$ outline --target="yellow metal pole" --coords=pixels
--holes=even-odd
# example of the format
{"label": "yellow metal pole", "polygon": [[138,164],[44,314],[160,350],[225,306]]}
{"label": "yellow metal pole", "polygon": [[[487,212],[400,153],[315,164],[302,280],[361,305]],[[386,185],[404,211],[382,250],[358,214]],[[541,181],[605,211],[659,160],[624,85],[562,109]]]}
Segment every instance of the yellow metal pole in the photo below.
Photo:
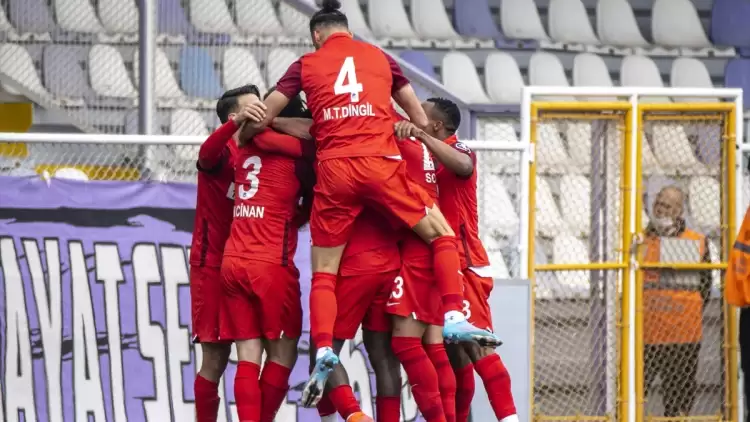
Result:
{"label": "yellow metal pole", "polygon": [[529,242],[528,249],[528,272],[530,279],[530,322],[529,326],[530,334],[530,371],[529,394],[530,408],[533,416],[535,409],[534,395],[535,391],[535,315],[536,279],[534,270],[535,266],[535,218],[536,212],[535,208],[536,204],[535,198],[536,186],[536,146],[538,115],[538,109],[536,103],[532,102],[530,114],[531,116],[531,126],[529,130],[531,146],[531,158],[529,174],[529,215],[528,236]]}
{"label": "yellow metal pole", "polygon": [[[572,102],[557,101],[553,102],[534,102],[531,107],[536,107],[535,113],[553,111],[583,112],[590,111],[596,112],[609,111],[626,111],[630,109],[630,103],[626,101],[594,102]],[[538,115],[532,113],[532,119]]]}
{"label": "yellow metal pole", "polygon": [[692,271],[715,270],[725,270],[728,266],[727,262],[717,263],[709,263],[697,262],[693,263],[667,262],[639,262],[639,269],[643,270],[656,269],[668,269],[682,271]]}
{"label": "yellow metal pole", "polygon": [[601,262],[599,263],[587,263],[565,264],[542,264],[534,266],[534,271],[543,271],[547,272],[554,271],[581,271],[604,270],[618,270],[627,268],[627,263],[617,262]]}
{"label": "yellow metal pole", "polygon": [[[736,232],[735,224],[737,212],[735,203],[736,181],[736,164],[735,149],[736,141],[735,124],[738,117],[736,112],[742,112],[733,107],[729,112],[725,127],[724,149],[726,156],[726,170],[727,179],[725,184],[728,198],[725,202],[727,219],[725,241],[722,256],[722,261],[728,261],[729,252],[735,240]],[[728,390],[729,412],[729,419],[734,422],[739,422],[738,395],[736,380],[736,376],[739,372],[737,357],[738,349],[738,325],[736,309],[724,301],[724,307],[725,315],[727,316],[725,338],[727,342],[728,366],[725,376],[725,383]]]}
{"label": "yellow metal pole", "polygon": [[[622,243],[622,250],[621,261],[624,265],[622,272],[622,282],[621,305],[619,311],[620,329],[619,336],[620,340],[619,357],[620,361],[619,386],[619,416],[616,420],[623,421],[628,420],[629,406],[628,400],[630,379],[629,374],[630,363],[628,353],[630,342],[629,334],[630,326],[629,319],[630,299],[630,285],[631,269],[629,263],[632,242],[631,227],[631,214],[632,194],[630,185],[632,176],[631,168],[632,158],[632,145],[631,140],[633,131],[638,129],[632,126],[632,117],[635,110],[631,107],[625,114],[625,134],[621,154],[621,164],[623,168],[621,172],[621,204],[620,215],[621,219],[620,236]],[[638,217],[640,212],[635,212]]]}
{"label": "yellow metal pole", "polygon": [[[635,348],[635,393],[636,397],[635,412],[635,422],[642,422],[644,417],[644,389],[643,372],[644,368],[643,361],[643,300],[642,296],[643,288],[643,271],[639,269],[635,269]],[[639,234],[642,230],[642,212],[643,208],[642,199],[642,173],[643,127],[643,113],[642,109],[644,105],[639,103],[636,111],[636,129],[635,162],[635,214],[633,217],[635,221],[635,232]],[[640,252],[637,247],[635,251],[636,260],[640,262]]]}
{"label": "yellow metal pole", "polygon": [[[683,112],[688,113],[692,112],[696,113],[719,112],[724,112],[729,113],[733,111],[734,107],[734,102],[718,102],[716,103],[653,103],[639,104],[639,110],[644,113],[651,112]],[[642,115],[638,118],[643,119]],[[652,118],[650,115],[648,119]]]}

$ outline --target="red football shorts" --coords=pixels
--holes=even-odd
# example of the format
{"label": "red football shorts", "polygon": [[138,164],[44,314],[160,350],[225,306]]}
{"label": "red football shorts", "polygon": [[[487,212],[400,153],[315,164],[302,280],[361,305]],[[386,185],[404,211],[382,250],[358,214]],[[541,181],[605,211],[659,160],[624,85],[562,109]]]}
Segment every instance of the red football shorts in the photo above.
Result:
{"label": "red football shorts", "polygon": [[216,267],[204,267],[190,265],[190,274],[191,314],[192,317],[193,343],[214,343],[219,341],[219,311],[221,307],[223,293],[220,268]]}
{"label": "red football shorts", "polygon": [[441,307],[441,298],[435,278],[431,259],[425,260],[414,260],[403,263],[399,275],[393,282],[391,294],[386,305],[387,312],[394,315],[413,318],[428,325],[443,326],[444,314]]}
{"label": "red football shorts", "polygon": [[394,278],[398,275],[398,270],[373,274],[366,274],[354,276],[339,276],[336,287],[336,295],[338,311],[333,333],[335,339],[344,340],[354,338],[361,323],[363,329],[375,332],[389,332],[391,328],[390,316],[386,312],[386,303],[390,295]]}
{"label": "red football shorts", "polygon": [[494,285],[494,280],[490,277],[482,277],[473,272],[471,269],[462,269],[464,290],[464,304],[463,311],[468,321],[478,328],[483,329],[493,330],[492,317],[489,302],[489,298]]}
{"label": "red football shorts", "polygon": [[297,338],[301,335],[302,321],[301,295],[299,281],[299,271],[294,267],[289,267],[241,258],[225,257],[222,266],[222,271],[224,298],[221,311],[220,338],[224,340],[243,340],[261,338],[276,340],[283,336],[289,338]]}
{"label": "red football shorts", "polygon": [[427,213],[427,209],[432,208],[434,202],[420,186],[408,178],[405,161],[384,157],[354,157],[330,159],[319,162],[317,170],[317,181],[310,222],[310,228],[313,245],[323,247],[335,247],[347,243],[355,219],[366,205],[391,214],[402,223],[410,228],[415,226]]}

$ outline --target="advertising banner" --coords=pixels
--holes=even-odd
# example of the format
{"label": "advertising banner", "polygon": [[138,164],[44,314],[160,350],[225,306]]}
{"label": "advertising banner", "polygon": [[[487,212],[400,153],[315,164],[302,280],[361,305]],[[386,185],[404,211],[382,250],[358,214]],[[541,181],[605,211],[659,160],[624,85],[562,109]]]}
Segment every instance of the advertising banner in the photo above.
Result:
{"label": "advertising banner", "polygon": [[[118,182],[88,182],[54,179],[0,177],[0,205],[0,421],[99,422],[182,422],[194,420],[193,382],[200,351],[191,344],[188,259],[196,196],[195,185]],[[345,346],[341,356],[365,412],[373,415],[375,385],[360,336]],[[291,389],[276,421],[318,421],[317,411],[298,406],[303,384],[307,380],[309,323],[306,314],[298,361],[290,381]],[[303,308],[307,311],[310,276],[309,235],[301,233],[296,263],[302,274]],[[237,421],[232,389],[235,367],[232,361],[221,387],[222,403],[219,421]],[[407,386],[402,389],[402,415],[405,421],[421,420]]]}

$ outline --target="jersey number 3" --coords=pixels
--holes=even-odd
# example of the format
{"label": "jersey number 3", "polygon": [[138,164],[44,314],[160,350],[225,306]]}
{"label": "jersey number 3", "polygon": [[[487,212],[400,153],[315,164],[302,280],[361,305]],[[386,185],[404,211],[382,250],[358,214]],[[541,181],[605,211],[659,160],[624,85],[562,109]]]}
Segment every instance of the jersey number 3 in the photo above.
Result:
{"label": "jersey number 3", "polygon": [[342,66],[339,71],[334,87],[334,91],[335,95],[339,95],[348,94],[350,97],[350,103],[356,103],[361,99],[359,98],[360,94],[363,90],[363,85],[358,83],[354,61],[354,57],[346,57]]}
{"label": "jersey number 3", "polygon": [[246,170],[252,166],[252,168],[248,171],[246,176],[247,184],[240,185],[238,189],[239,197],[242,200],[246,200],[250,199],[256,195],[258,191],[260,181],[258,177],[262,166],[260,157],[256,156],[251,156],[246,159],[242,165],[242,168]]}

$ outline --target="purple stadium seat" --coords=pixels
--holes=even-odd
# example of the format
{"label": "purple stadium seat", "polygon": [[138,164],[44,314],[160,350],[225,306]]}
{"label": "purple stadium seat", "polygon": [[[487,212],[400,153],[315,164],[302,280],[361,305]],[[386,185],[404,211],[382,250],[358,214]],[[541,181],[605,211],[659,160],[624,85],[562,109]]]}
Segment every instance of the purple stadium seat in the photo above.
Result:
{"label": "purple stadium seat", "polygon": [[71,47],[56,45],[49,45],[44,47],[43,58],[43,74],[45,85],[50,92],[59,97],[76,98],[90,98],[95,96],[88,83],[86,75],[75,51],[75,47]]}
{"label": "purple stadium seat", "polygon": [[404,60],[420,70],[427,75],[437,81],[439,80],[438,76],[435,71],[434,66],[428,57],[423,53],[419,51],[411,50],[405,50],[398,55]]}
{"label": "purple stadium seat", "polygon": [[750,47],[750,26],[747,25],[747,19],[750,14],[750,2],[743,0],[715,0],[713,6],[711,21],[711,37],[714,44],[721,45],[739,47]]}
{"label": "purple stadium seat", "polygon": [[750,59],[738,58],[729,61],[725,69],[725,79],[724,83],[726,87],[739,88],[743,88],[743,104],[745,104],[745,109],[747,109],[750,104]]}
{"label": "purple stadium seat", "polygon": [[163,34],[177,35],[181,34],[185,36],[190,43],[199,44],[208,44],[221,45],[229,43],[230,39],[229,34],[208,34],[198,33],[188,20],[185,11],[182,7],[179,0],[159,0],[158,7],[158,33]]}
{"label": "purple stadium seat", "polygon": [[219,76],[215,70],[213,61],[211,57],[203,48],[194,46],[187,46],[182,49],[180,60],[180,80],[183,91],[189,96],[207,99],[215,99],[221,96],[222,90],[220,83]]}
{"label": "purple stadium seat", "polygon": [[460,6],[454,9],[454,23],[457,30],[460,34],[469,37],[495,39],[502,36],[494,21],[489,6],[488,0],[463,0]]}
{"label": "purple stadium seat", "polygon": [[9,11],[9,19],[15,28],[22,33],[52,33],[55,29],[55,24],[52,18],[51,12],[46,1],[40,0],[10,0]]}

